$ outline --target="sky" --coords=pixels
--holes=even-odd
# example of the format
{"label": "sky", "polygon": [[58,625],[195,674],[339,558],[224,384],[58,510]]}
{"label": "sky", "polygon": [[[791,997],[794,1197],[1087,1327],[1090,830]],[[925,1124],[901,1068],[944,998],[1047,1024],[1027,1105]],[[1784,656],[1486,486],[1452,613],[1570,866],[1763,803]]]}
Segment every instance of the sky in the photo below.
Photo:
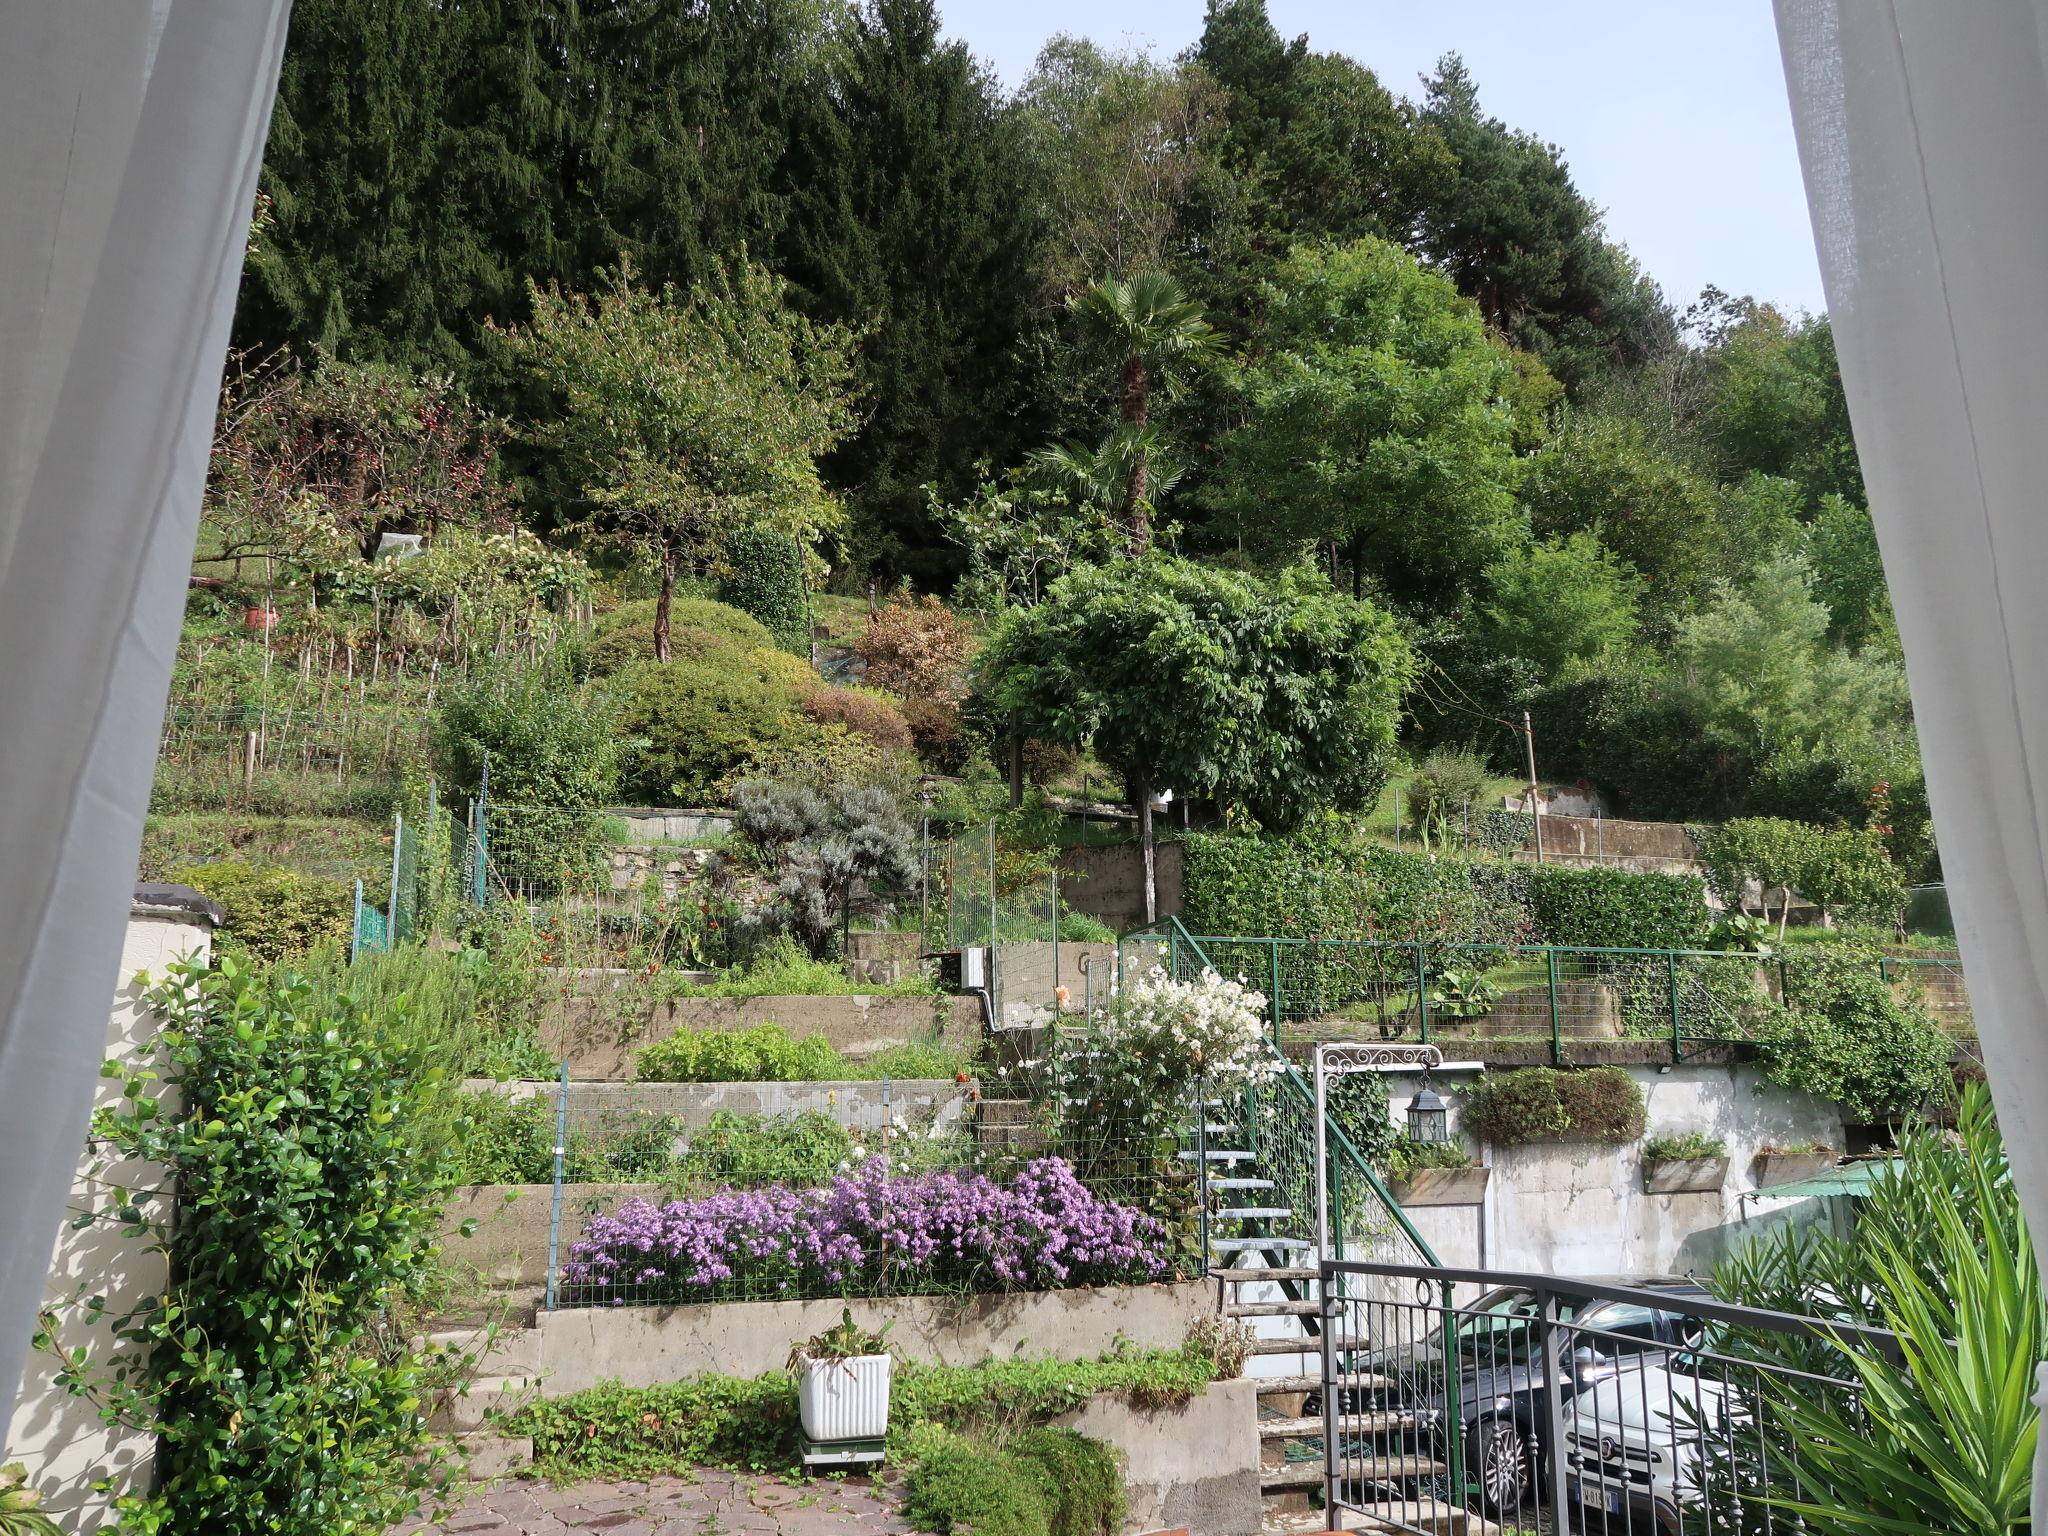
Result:
{"label": "sky", "polygon": [[[1428,0],[1268,0],[1270,15],[1284,37],[1306,32],[1314,49],[1344,53],[1371,68],[1391,90],[1418,98],[1419,80],[1447,50],[1463,54],[1489,114],[1561,146],[1577,186],[1605,212],[1609,235],[1626,245],[1679,308],[1710,284],[1794,310],[1820,311],[1824,304],[1768,0]],[[1088,36],[1108,48],[1140,48],[1166,59],[1194,43],[1200,29],[1205,0],[939,0],[942,22],[1013,89],[1023,80],[1045,39],[1061,31]]]}

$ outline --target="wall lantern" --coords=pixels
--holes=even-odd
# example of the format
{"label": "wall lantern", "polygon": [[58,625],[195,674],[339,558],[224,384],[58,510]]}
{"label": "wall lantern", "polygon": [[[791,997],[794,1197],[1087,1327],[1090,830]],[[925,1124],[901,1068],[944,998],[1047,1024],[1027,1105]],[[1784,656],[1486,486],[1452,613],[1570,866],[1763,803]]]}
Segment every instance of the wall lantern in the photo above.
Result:
{"label": "wall lantern", "polygon": [[1443,1144],[1449,1141],[1448,1105],[1425,1081],[1407,1108],[1406,1114],[1408,1133],[1411,1140],[1420,1144]]}

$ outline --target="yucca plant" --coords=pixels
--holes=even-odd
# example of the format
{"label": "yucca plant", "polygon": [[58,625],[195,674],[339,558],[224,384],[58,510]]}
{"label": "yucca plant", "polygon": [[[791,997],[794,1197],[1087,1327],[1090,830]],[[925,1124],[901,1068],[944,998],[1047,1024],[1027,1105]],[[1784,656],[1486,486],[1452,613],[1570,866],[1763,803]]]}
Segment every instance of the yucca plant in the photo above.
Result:
{"label": "yucca plant", "polygon": [[[1881,1178],[1852,1238],[1780,1239],[1723,1271],[1720,1288],[1742,1301],[1805,1302],[1798,1310],[1888,1328],[1899,1340],[1896,1360],[1862,1346],[1816,1347],[1751,1335],[1744,1352],[1789,1369],[1821,1369],[1853,1384],[1853,1391],[1819,1389],[1809,1380],[1764,1371],[1756,1380],[1756,1419],[1772,1426],[1769,1472],[1748,1482],[1745,1497],[1758,1514],[1792,1515],[1811,1536],[2002,1536],[2027,1529],[2039,1411],[2031,1401],[2035,1366],[2048,1346],[2048,1305],[1987,1093],[1977,1087],[1965,1099],[1955,1141],[1927,1127],[1909,1133],[1902,1164]],[[1802,1294],[1784,1295],[1787,1280]]]}

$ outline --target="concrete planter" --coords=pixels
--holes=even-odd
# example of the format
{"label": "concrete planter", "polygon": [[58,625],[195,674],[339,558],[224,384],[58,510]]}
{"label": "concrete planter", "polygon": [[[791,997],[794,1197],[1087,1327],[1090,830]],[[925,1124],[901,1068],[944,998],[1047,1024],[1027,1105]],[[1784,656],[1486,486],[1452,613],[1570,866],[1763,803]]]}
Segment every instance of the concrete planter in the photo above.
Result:
{"label": "concrete planter", "polygon": [[1718,1192],[1725,1182],[1730,1164],[1729,1158],[1723,1156],[1718,1158],[1681,1160],[1644,1164],[1644,1182],[1646,1192],[1652,1194],[1673,1194]]}
{"label": "concrete planter", "polygon": [[1397,1204],[1406,1207],[1473,1205],[1483,1203],[1492,1173],[1491,1167],[1477,1166],[1457,1169],[1419,1169],[1408,1178],[1390,1185],[1390,1190]]}
{"label": "concrete planter", "polygon": [[1838,1156],[1832,1151],[1818,1152],[1758,1152],[1753,1165],[1757,1188],[1764,1189],[1795,1183],[1820,1175],[1835,1165]]}
{"label": "concrete planter", "polygon": [[828,1360],[802,1357],[798,1377],[800,1420],[805,1436],[820,1442],[879,1439],[886,1435],[892,1359],[886,1354]]}

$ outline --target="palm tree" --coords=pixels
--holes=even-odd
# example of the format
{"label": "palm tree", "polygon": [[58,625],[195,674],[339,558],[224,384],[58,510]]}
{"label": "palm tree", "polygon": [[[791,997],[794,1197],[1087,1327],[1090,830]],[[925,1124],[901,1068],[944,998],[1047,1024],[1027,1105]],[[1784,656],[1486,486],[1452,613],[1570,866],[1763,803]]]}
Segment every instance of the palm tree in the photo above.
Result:
{"label": "palm tree", "polygon": [[1221,353],[1221,335],[1204,319],[1202,307],[1167,274],[1148,273],[1125,280],[1109,279],[1073,297],[1069,306],[1091,348],[1114,362],[1120,376],[1120,417],[1130,452],[1121,506],[1135,552],[1143,552],[1150,544],[1147,435],[1150,392],[1156,376],[1164,376],[1170,364],[1200,361]]}

